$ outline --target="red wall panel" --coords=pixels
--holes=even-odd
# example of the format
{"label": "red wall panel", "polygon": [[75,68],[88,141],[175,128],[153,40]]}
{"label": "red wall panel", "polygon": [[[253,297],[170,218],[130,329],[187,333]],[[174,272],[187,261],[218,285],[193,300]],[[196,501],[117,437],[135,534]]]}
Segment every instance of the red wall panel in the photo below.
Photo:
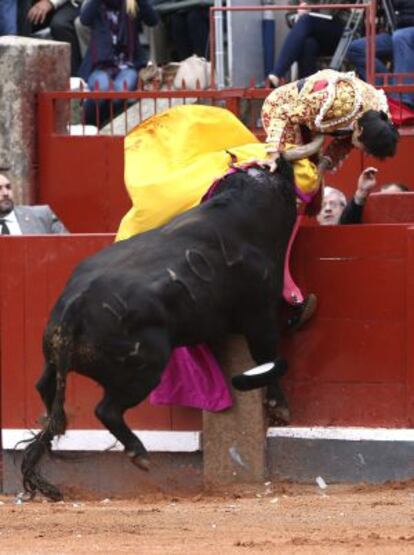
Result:
{"label": "red wall panel", "polygon": [[[414,230],[406,226],[371,225],[367,226],[305,228],[301,231],[294,249],[294,273],[301,285],[318,294],[319,308],[314,318],[302,331],[285,336],[280,351],[288,358],[290,370],[285,382],[293,414],[293,425],[330,425],[411,426],[414,397],[414,354],[412,336],[414,325],[413,300],[414,258]],[[1,398],[2,424],[4,428],[36,427],[43,408],[34,386],[42,370],[41,335],[50,309],[72,269],[81,259],[113,241],[112,235],[72,235],[74,236],[6,237],[0,242],[0,259],[4,275],[1,302],[2,333],[1,355],[2,371]],[[153,407],[147,402],[128,412],[128,420],[135,429],[201,429],[201,416],[199,411],[174,407]],[[80,429],[101,428],[92,412],[101,395],[100,387],[86,379],[73,374],[69,381],[67,409],[71,428]]]}
{"label": "red wall panel", "polygon": [[40,134],[38,194],[37,203],[50,204],[72,233],[116,232],[120,221],[131,205],[124,183],[124,155],[123,136],[103,136],[79,137],[52,135],[45,137]]}
{"label": "red wall panel", "polygon": [[[6,260],[8,272],[1,299],[2,333],[1,337],[2,397],[2,427],[7,428],[38,427],[38,417],[45,412],[34,385],[42,373],[43,360],[41,348],[43,331],[50,310],[75,265],[84,258],[113,241],[113,235],[73,235],[71,236],[8,237],[0,242],[0,258],[4,266]],[[138,408],[127,413],[127,419],[135,429],[200,429],[201,417],[198,410],[164,407],[155,407],[146,402]],[[79,429],[102,428],[94,415],[95,406],[102,396],[100,387],[90,380],[77,375],[71,375],[68,383],[67,398],[67,410],[71,428]]]}

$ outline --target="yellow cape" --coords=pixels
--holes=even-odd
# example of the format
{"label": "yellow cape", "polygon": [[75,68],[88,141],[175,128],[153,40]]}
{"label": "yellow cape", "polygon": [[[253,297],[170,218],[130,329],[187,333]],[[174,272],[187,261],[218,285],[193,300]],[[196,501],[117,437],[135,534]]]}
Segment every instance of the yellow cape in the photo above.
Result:
{"label": "yellow cape", "polygon": [[[256,159],[262,160],[266,158],[265,146],[228,110],[210,106],[193,105],[175,107],[152,117],[131,131],[125,139],[125,181],[133,206],[123,218],[117,236],[117,240],[127,239],[133,235],[161,225],[169,221],[175,216],[197,205],[214,180],[222,176],[228,171],[231,158],[228,151],[235,155],[239,164]],[[296,185],[305,192],[312,192],[318,188],[319,184],[316,166],[308,160],[302,160],[294,164]]]}

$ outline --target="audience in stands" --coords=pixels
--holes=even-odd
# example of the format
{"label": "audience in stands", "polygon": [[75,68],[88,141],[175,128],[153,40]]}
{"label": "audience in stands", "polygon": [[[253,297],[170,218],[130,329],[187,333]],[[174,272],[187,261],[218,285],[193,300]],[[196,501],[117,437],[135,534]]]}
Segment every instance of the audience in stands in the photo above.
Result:
{"label": "audience in stands", "polygon": [[17,0],[0,0],[0,36],[9,35],[17,35]]}
{"label": "audience in stands", "polygon": [[[69,232],[48,205],[28,206],[14,206],[13,193],[10,180],[5,173],[0,173],[0,235],[7,235],[38,234],[64,234]],[[2,171],[6,171],[8,169],[3,167]]]}
{"label": "audience in stands", "polygon": [[22,21],[22,26],[21,33],[25,35],[31,35],[42,30],[49,29],[52,40],[70,43],[71,48],[71,76],[77,76],[81,60],[81,53],[78,39],[74,23],[80,12],[80,6],[83,0],[23,0],[24,8],[20,8]]}
{"label": "audience in stands", "polygon": [[157,0],[156,4],[156,8],[166,26],[167,32],[171,41],[171,49],[172,61],[180,62],[195,54],[198,56],[208,58],[209,56],[208,42],[209,36],[209,7],[213,5],[213,0]]}
{"label": "audience in stands", "polygon": [[[149,26],[155,26],[159,20],[158,16],[149,0],[84,0],[81,8],[80,19],[82,24],[91,28],[91,36],[90,43],[80,68],[79,75],[86,81],[91,90],[108,91],[135,90],[138,82],[138,71],[146,65],[146,53],[139,41],[139,33],[141,21]],[[86,123],[91,124],[101,123],[108,117],[110,106],[107,101],[99,101],[98,106],[99,113],[97,118],[95,101],[88,100],[85,105],[85,113]],[[122,109],[122,101],[116,101],[113,106],[115,114]]]}
{"label": "audience in stands", "polygon": [[[393,25],[395,26],[394,32],[390,33],[383,32],[376,35],[376,54],[375,73],[388,73],[390,70],[386,62],[392,61],[392,69],[393,73],[414,73],[414,2],[411,0],[392,0],[395,10]],[[361,38],[352,41],[347,54],[347,60],[354,64],[357,72],[361,78],[366,79],[366,56],[367,38]],[[409,93],[397,94],[391,95],[414,109],[414,93]],[[414,78],[405,78],[403,83],[414,83]],[[376,84],[383,84],[383,78],[379,77]]]}
{"label": "audience in stands", "polygon": [[[343,32],[344,27],[349,16],[349,10],[338,10],[326,8],[312,12],[306,8],[307,4],[321,4],[328,5],[336,2],[328,0],[321,0],[313,1],[309,0],[305,2],[300,2],[296,20],[286,38],[283,45],[272,74],[268,76],[271,86],[277,87],[294,62],[298,62],[299,79],[311,75],[317,71],[317,60],[319,56],[333,55]],[[298,0],[290,0],[289,4],[298,4]]]}
{"label": "audience in stands", "polygon": [[[321,210],[316,219],[320,225],[355,224],[361,223],[364,206],[369,195],[377,185],[376,177],[378,170],[373,167],[368,167],[363,171],[359,177],[356,190],[351,200],[348,203],[344,194],[338,189],[328,186],[324,188],[323,200]],[[409,188],[406,185],[398,183],[389,183],[380,187],[380,192],[384,194],[392,194],[404,192],[408,192]]]}

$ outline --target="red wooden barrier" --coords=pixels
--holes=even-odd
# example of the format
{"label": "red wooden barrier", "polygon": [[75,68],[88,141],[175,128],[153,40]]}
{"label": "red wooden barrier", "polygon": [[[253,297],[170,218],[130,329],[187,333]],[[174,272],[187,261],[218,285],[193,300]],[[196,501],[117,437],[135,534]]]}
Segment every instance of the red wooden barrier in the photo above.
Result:
{"label": "red wooden barrier", "polygon": [[[320,302],[317,314],[305,329],[285,339],[282,351],[289,358],[290,370],[286,383],[293,416],[292,425],[347,425],[402,427],[413,425],[412,406],[414,399],[414,349],[410,340],[414,324],[414,228],[404,225],[370,225],[366,226],[309,227],[302,230],[295,248],[294,261],[295,274],[306,289],[317,293]],[[42,369],[41,336],[48,312],[73,267],[81,259],[111,242],[112,235],[73,235],[75,236],[4,237],[0,244],[3,284],[1,300],[1,365],[2,369],[1,400],[2,427],[10,443],[10,432],[38,427],[37,420],[44,410],[34,387]],[[200,412],[191,409],[156,407],[145,404],[128,412],[128,419],[134,429],[155,430],[199,430],[201,426]],[[78,376],[72,376],[69,381],[67,405],[71,430],[97,430],[102,428],[92,413],[100,396],[99,386]]]}
{"label": "red wooden barrier", "polygon": [[[75,99],[80,100],[89,93],[58,92],[39,94],[39,103],[39,150],[38,203],[49,203],[73,233],[94,232],[116,232],[121,218],[131,205],[124,184],[124,164],[123,135],[80,136],[62,135],[55,132],[56,107]],[[354,193],[358,177],[365,166],[372,165],[379,168],[378,180],[380,185],[392,181],[404,182],[414,188],[411,176],[411,154],[414,144],[414,136],[407,134],[412,130],[402,130],[406,134],[402,137],[396,158],[381,162],[363,156],[360,151],[354,150],[346,162],[336,173],[327,174],[326,183],[339,188],[349,197]],[[263,131],[255,126],[260,114],[260,103],[268,93],[268,89],[250,88],[240,89],[185,91],[141,91],[111,94],[141,101],[151,99],[157,112],[157,102],[162,98],[166,102],[178,97],[184,101],[198,97],[201,101],[224,105],[239,116],[241,100],[248,114],[244,116],[247,125],[263,140]],[[93,93],[101,97],[112,93]]]}
{"label": "red wooden barrier", "polygon": [[[1,409],[3,430],[19,430],[39,427],[38,420],[44,410],[34,386],[42,370],[43,361],[41,349],[42,334],[49,312],[71,271],[79,261],[112,242],[113,235],[75,235],[71,236],[27,236],[3,238],[0,243],[0,257],[4,275],[9,276],[3,284],[1,300],[1,319],[2,323],[1,346]],[[128,419],[134,429],[157,430],[191,430],[201,428],[201,418],[198,411],[184,408],[154,407],[144,402],[138,409],[130,412]],[[71,429],[100,429],[101,425],[94,416],[94,408],[101,397],[101,390],[95,383],[80,376],[74,374],[69,381],[67,397],[67,407]]]}
{"label": "red wooden barrier", "polygon": [[299,425],[321,425],[408,426],[413,424],[412,408],[414,359],[411,340],[414,304],[409,302],[412,296],[414,274],[412,245],[414,237],[414,229],[401,225],[362,225],[335,227],[310,227],[303,230],[295,249],[295,273],[306,288],[317,293],[319,300],[318,313],[306,328],[291,337],[285,344],[285,353],[289,361],[290,370],[287,382],[295,423]]}

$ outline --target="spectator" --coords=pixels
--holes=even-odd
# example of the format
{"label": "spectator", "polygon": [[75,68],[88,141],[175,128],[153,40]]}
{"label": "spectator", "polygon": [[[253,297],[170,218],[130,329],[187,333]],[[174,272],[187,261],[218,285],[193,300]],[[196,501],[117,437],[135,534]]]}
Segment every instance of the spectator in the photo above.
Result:
{"label": "spectator", "polygon": [[213,5],[213,0],[194,0],[189,2],[189,0],[158,0],[156,8],[165,23],[167,31],[170,36],[172,45],[172,60],[180,62],[195,54],[198,56],[208,58],[209,18],[209,7]]}
{"label": "spectator", "polygon": [[409,187],[404,184],[398,183],[389,183],[384,185],[380,188],[380,192],[386,194],[391,194],[404,192],[408,192],[410,191]]}
{"label": "spectator", "polygon": [[[295,23],[287,35],[272,74],[268,76],[271,86],[276,87],[294,62],[298,62],[299,78],[307,77],[317,71],[317,58],[322,55],[332,55],[335,51],[342,34],[350,12],[346,10],[323,9],[311,12],[306,8],[307,4],[328,4],[336,2],[318,0],[314,2],[310,1],[300,2]],[[290,4],[298,4],[298,0],[290,0]]]}
{"label": "spectator", "polygon": [[53,40],[70,43],[71,48],[71,76],[77,76],[81,58],[80,48],[74,24],[75,18],[79,15],[80,7],[82,0],[40,0],[30,1],[24,0],[26,4],[22,15],[24,19],[22,33],[26,35],[30,35],[44,29],[50,28],[50,34]]}
{"label": "spectator", "polygon": [[[378,170],[372,166],[364,170],[359,177],[356,190],[351,200],[348,203],[345,196],[339,189],[333,188],[328,186],[324,188],[324,192],[321,211],[317,216],[317,220],[320,225],[355,224],[361,223],[364,206],[369,195],[377,185],[377,181],[376,177]],[[389,183],[384,185],[380,188],[380,192],[384,194],[391,194],[404,192],[408,192],[409,188],[405,185],[396,183]]]}
{"label": "spectator", "polygon": [[10,181],[5,174],[0,173],[0,234],[5,235],[40,234],[65,234],[69,232],[48,205],[30,206],[15,206],[13,200],[13,194]]}
{"label": "spectator", "polygon": [[338,189],[329,186],[325,186],[324,189],[322,204],[321,210],[317,216],[317,220],[320,225],[337,225],[346,206],[347,202],[345,195]]}
{"label": "spectator", "polygon": [[341,215],[338,223],[343,224],[354,224],[361,223],[362,219],[363,208],[367,198],[377,184],[376,176],[378,171],[375,167],[369,167],[364,169],[358,179],[356,191],[352,198],[346,205]]}
{"label": "spectator", "polygon": [[[146,65],[146,55],[139,41],[139,32],[141,22],[154,27],[158,22],[158,16],[149,0],[97,0],[85,0],[81,6],[80,20],[82,24],[91,27],[91,40],[80,69],[80,76],[86,81],[91,90],[107,91],[111,89],[116,91],[129,90],[135,90],[138,82],[138,71]],[[97,124],[96,117],[95,102],[88,100],[85,106],[85,118],[87,124]],[[108,101],[99,101],[99,121],[108,116]],[[117,101],[114,105],[115,111],[119,111],[122,106],[122,101]]]}
{"label": "spectator", "polygon": [[[391,33],[380,33],[376,35],[376,54],[375,73],[388,73],[389,69],[383,60],[392,60],[392,68],[394,73],[410,73],[414,74],[414,3],[410,0],[392,0],[395,10],[395,31]],[[366,38],[362,38],[352,41],[347,54],[347,59],[354,64],[357,72],[362,79],[366,80]],[[392,95],[411,108],[414,108],[414,95],[411,91],[405,93]],[[414,83],[414,78],[405,78],[403,83]],[[381,85],[384,78],[377,78],[377,84]]]}
{"label": "spectator", "polygon": [[7,35],[17,35],[17,0],[0,0],[0,36]]}

